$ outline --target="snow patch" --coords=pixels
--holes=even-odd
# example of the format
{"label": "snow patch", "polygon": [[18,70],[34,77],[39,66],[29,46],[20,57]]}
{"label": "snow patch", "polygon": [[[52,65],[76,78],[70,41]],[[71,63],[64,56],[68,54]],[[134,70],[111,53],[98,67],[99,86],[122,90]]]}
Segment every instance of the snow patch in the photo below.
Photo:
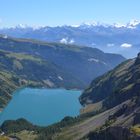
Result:
{"label": "snow patch", "polygon": [[127,43],[123,43],[123,45],[122,43],[120,47],[125,48],[131,48],[132,46],[132,44]]}
{"label": "snow patch", "polygon": [[133,26],[135,26],[139,24],[140,24],[140,21],[138,20],[134,20],[136,19],[132,20],[131,20],[129,24]]}
{"label": "snow patch", "polygon": [[101,62],[102,64],[106,65],[108,64],[102,61]]}
{"label": "snow patch", "polygon": [[118,23],[114,23],[113,26],[117,28],[127,27],[126,26],[125,24]]}
{"label": "snow patch", "polygon": [[58,80],[59,78],[62,82],[63,80],[64,79],[60,76],[58,76]]}
{"label": "snow patch", "polygon": [[106,65],[108,64],[103,61],[100,61],[100,60],[93,58],[91,58],[87,60],[90,62],[92,62],[101,63],[105,65]]}
{"label": "snow patch", "polygon": [[99,61],[100,60],[93,58],[88,59],[89,62],[94,62],[98,63]]}
{"label": "snow patch", "polygon": [[77,28],[81,26],[77,24],[78,25],[74,24],[76,25],[71,25],[71,27]]}

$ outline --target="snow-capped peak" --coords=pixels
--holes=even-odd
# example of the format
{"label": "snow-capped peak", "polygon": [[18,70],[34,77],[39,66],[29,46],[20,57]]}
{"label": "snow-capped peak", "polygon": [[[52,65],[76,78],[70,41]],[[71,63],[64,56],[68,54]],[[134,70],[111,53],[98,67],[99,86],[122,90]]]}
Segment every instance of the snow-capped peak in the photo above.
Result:
{"label": "snow-capped peak", "polygon": [[95,26],[99,25],[95,22],[91,23],[87,22],[83,22],[82,25],[81,23],[79,27],[82,28],[86,28],[84,29],[89,28],[93,26]]}
{"label": "snow-capped peak", "polygon": [[24,24],[18,24],[18,25],[14,27],[16,28],[20,28],[24,29],[30,27],[28,25]]}
{"label": "snow-capped peak", "polygon": [[86,22],[82,23],[79,27],[83,29],[94,27],[99,27],[100,26],[107,27],[111,26],[109,24],[98,22],[92,21],[94,22]]}
{"label": "snow-capped peak", "polygon": [[139,23],[140,25],[140,21],[138,20],[131,20],[129,24],[129,25],[134,26],[138,25]]}
{"label": "snow-capped peak", "polygon": [[132,29],[136,28],[136,26],[140,24],[140,21],[138,20],[132,20],[127,24],[127,28],[131,28]]}
{"label": "snow-capped peak", "polygon": [[76,28],[80,27],[80,24],[74,24],[72,25],[71,26],[71,27],[75,27]]}
{"label": "snow-capped peak", "polygon": [[126,27],[126,25],[124,24],[119,23],[115,23],[111,26],[118,28]]}
{"label": "snow-capped peak", "polygon": [[50,27],[52,26],[33,26],[25,24],[18,24],[18,25],[13,27],[9,27],[9,28],[16,29],[30,29],[35,30],[44,29],[46,32],[49,28],[62,27],[68,28],[66,27],[72,27],[84,29],[99,27],[103,27],[106,28],[110,27],[119,28],[128,28],[133,29],[138,28],[136,27],[140,24],[140,20],[132,20],[128,23],[124,24],[118,23],[110,24],[99,22],[94,21],[88,22],[84,22],[80,24],[70,25],[54,26]]}
{"label": "snow-capped peak", "polygon": [[[31,30],[38,30],[38,29],[44,28],[45,26],[30,26],[26,24],[18,24],[17,26],[11,27],[12,29],[31,29]],[[47,26],[46,27],[47,27]]]}
{"label": "snow-capped peak", "polygon": [[122,27],[126,28],[135,29],[138,24],[139,26],[140,22],[139,20],[131,20],[129,23],[125,24],[118,23],[114,23],[112,26],[116,28],[124,28]]}

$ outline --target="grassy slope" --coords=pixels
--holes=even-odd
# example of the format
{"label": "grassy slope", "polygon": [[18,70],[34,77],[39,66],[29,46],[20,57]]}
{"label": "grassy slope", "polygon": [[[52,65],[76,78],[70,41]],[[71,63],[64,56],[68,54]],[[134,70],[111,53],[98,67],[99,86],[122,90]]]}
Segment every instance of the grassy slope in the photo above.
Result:
{"label": "grassy slope", "polygon": [[[56,65],[51,64],[46,61],[47,60],[42,60],[42,58],[37,58],[33,56],[32,52],[32,50],[30,55],[25,54],[21,53],[12,53],[8,52],[0,51],[1,61],[1,72],[4,73],[3,79],[7,82],[2,84],[4,85],[8,85],[8,87],[10,87],[9,85],[11,84],[11,90],[8,90],[8,99],[6,95],[5,89],[7,90],[8,88],[3,88],[1,85],[2,97],[6,102],[4,103],[2,103],[2,108],[5,103],[7,103],[8,100],[6,100],[11,98],[11,96],[9,93],[14,90],[23,85],[35,85],[35,86],[39,85],[43,85],[50,86],[50,82],[46,81],[44,83],[44,79],[39,79],[35,76],[32,76],[30,71],[30,73],[28,73],[29,68],[26,72],[26,70],[30,65],[35,64],[35,68],[29,70],[33,70],[32,71],[37,69],[36,65],[37,66],[41,65],[41,67],[44,66],[46,70],[46,68],[50,68],[50,65],[52,69],[50,71],[49,69],[50,74],[55,74],[50,72],[52,71],[53,68],[53,72],[55,69],[59,74],[63,73],[63,75],[65,75],[62,70],[61,72]],[[95,123],[95,125],[96,127],[101,125],[104,123],[105,119],[103,117],[103,122],[102,122],[98,124],[97,120],[95,116],[79,124],[73,125],[73,126],[68,128],[68,130],[66,126],[63,130],[64,130],[63,133],[58,134],[59,137],[53,137],[56,139],[60,139],[62,136],[65,140],[65,137],[67,137],[67,139],[72,139],[73,137],[80,138],[82,137],[81,132],[85,135],[86,134],[91,130],[93,130],[95,127],[90,126]],[[74,46],[71,48],[70,49],[68,45],[65,49],[67,50],[71,50],[72,52],[81,53],[81,51],[85,52],[84,48],[78,48]],[[65,85],[66,87],[70,85],[71,84],[66,83],[68,81],[63,81],[65,82],[63,83],[60,82],[60,78],[57,85],[55,82],[56,88],[57,86],[59,87],[64,86],[64,84],[64,83],[68,84],[69,85]],[[89,57],[92,57],[92,53],[94,53],[90,51],[92,50],[88,50],[88,53]],[[66,79],[72,78],[70,74],[66,74]],[[20,132],[16,134],[20,137],[23,133],[20,130]],[[59,48],[55,47],[54,48],[54,44],[52,44],[52,47],[49,43],[49,46],[53,48],[57,49]],[[28,132],[26,133],[24,133],[25,137],[28,136]],[[45,81],[46,80],[50,75],[46,75]],[[24,70],[24,75],[20,72],[23,70]],[[102,117],[103,114],[101,114],[97,117]],[[70,83],[74,83],[74,81],[69,81]],[[65,45],[63,46],[62,44],[61,48],[65,47]],[[74,132],[73,133],[73,128],[76,131]],[[12,50],[14,47],[14,45],[9,47],[13,47]],[[56,78],[58,75],[57,76],[51,75],[53,76]],[[22,44],[24,40],[21,40]],[[15,46],[15,50],[17,49],[17,52],[18,50]],[[76,132],[77,128],[79,130]],[[60,47],[57,43],[56,45],[57,46],[57,45]],[[40,74],[39,72],[39,78],[41,73]],[[58,78],[57,80],[55,79],[56,82],[57,82]],[[25,39],[25,43],[27,43],[26,41]],[[31,42],[31,44],[35,42]],[[7,64],[9,65],[5,65],[5,63]],[[18,40],[19,42],[17,43],[21,42]],[[40,44],[41,43],[37,44],[40,45]],[[24,45],[26,45],[27,44],[23,44]],[[11,50],[11,48],[8,49]],[[49,65],[49,67],[48,67],[48,63]],[[72,87],[73,86],[69,87],[72,88]],[[37,43],[36,41],[35,44]],[[42,44],[45,45],[47,44]],[[44,78],[44,73],[43,76]],[[68,132],[68,136],[67,134]]]}
{"label": "grassy slope", "polygon": [[20,85],[20,83],[18,82],[20,78],[15,75],[12,74],[6,71],[0,71],[0,86],[1,84],[0,89],[0,110],[4,108],[2,107],[6,107],[5,106],[11,98],[11,93],[17,89]]}
{"label": "grassy slope", "polygon": [[[21,39],[9,38],[5,39],[1,37],[0,40],[0,49],[8,51],[30,54],[36,56],[42,57],[42,58],[54,63],[64,69],[64,71],[69,72],[75,77],[81,81],[86,85],[94,78],[100,75],[109,70],[120,63],[125,60],[121,55],[103,53],[103,52],[97,49],[93,48],[74,46],[76,45],[68,45],[56,43],[49,43],[33,40]],[[96,61],[100,61],[98,63],[92,60],[93,57]]]}
{"label": "grassy slope", "polygon": [[82,88],[83,85],[82,82],[73,77],[72,75],[63,71],[59,67],[54,64],[42,59],[38,57],[34,57],[34,56],[21,53],[13,53],[5,51],[0,50],[0,85],[1,83],[0,90],[0,108],[3,108],[11,98],[11,94],[18,88],[24,86],[29,86],[36,87],[34,86],[47,87],[56,87],[75,88]]}
{"label": "grassy slope", "polygon": [[[11,122],[12,123],[5,122],[4,126],[2,126],[3,129],[7,131],[9,131],[7,135],[15,135],[20,138],[22,133],[26,130],[27,130],[25,134],[24,132],[24,137],[29,137],[32,139],[30,140],[34,140],[34,138],[37,138],[37,140],[44,140],[51,137],[51,140],[79,140],[81,139],[90,132],[94,131],[101,127],[105,124],[108,119],[109,116],[112,115],[120,109],[126,102],[123,103],[113,108],[103,112],[96,115],[92,115],[89,117],[84,117],[73,123],[67,123],[66,127],[65,125],[59,126],[57,131],[57,127],[54,127],[54,129],[47,128],[47,127],[42,129],[39,133],[35,130],[39,128],[32,129],[31,127],[32,127],[27,121],[27,125],[26,123],[21,123],[23,127],[24,128],[18,127],[21,129],[15,131],[15,132],[12,133],[10,132],[15,130],[12,128],[18,128],[17,125],[20,125],[20,121],[19,123]],[[46,133],[49,132],[49,135],[44,136],[45,132]],[[44,138],[40,137],[40,133],[42,137]],[[25,129],[24,127],[25,125]],[[34,130],[34,134],[33,132]]]}
{"label": "grassy slope", "polygon": [[135,63],[135,59],[131,59],[133,60],[129,60],[121,64],[113,70],[94,80],[89,87],[89,88],[86,89],[80,98],[81,103],[86,104],[92,103],[96,103],[102,101],[103,101],[104,108],[105,107],[111,107],[120,103],[132,97],[131,91],[136,92],[135,94],[139,93],[138,92],[138,90],[136,90],[138,84],[139,86],[139,78],[140,72],[139,68],[140,64],[139,63],[137,64]]}
{"label": "grassy slope", "polygon": [[[44,140],[51,137],[51,140],[74,140],[87,139],[92,140],[89,138],[96,136],[99,138],[96,140],[105,140],[104,137],[105,138],[104,134],[109,137],[111,132],[111,135],[116,138],[117,136],[118,138],[114,140],[120,140],[120,139],[126,136],[123,134],[126,134],[129,138],[131,135],[134,139],[135,138],[139,135],[139,127],[136,128],[137,125],[140,124],[140,95],[135,93],[139,90],[137,90],[140,86],[136,87],[130,86],[129,85],[133,83],[137,85],[139,81],[139,76],[138,76],[140,69],[139,71],[140,58],[138,57],[134,60],[130,60],[122,64],[113,70],[106,74],[108,77],[103,76],[103,77],[98,78],[97,80],[106,82],[106,80],[110,79],[110,76],[115,76],[115,78],[119,81],[115,81],[119,85],[123,87],[117,95],[119,95],[114,99],[118,99],[118,96],[123,99],[120,104],[120,99],[118,105],[110,109],[103,111],[99,112],[95,112],[92,109],[92,113],[83,118],[82,119],[82,115],[77,121],[73,121],[69,123],[67,123],[67,121],[62,123],[62,122],[58,125],[54,125],[53,129],[52,130],[52,126],[39,130],[38,133],[34,133],[40,136],[36,139],[40,140]],[[107,98],[112,107],[112,94],[111,93],[109,97],[109,94]],[[6,132],[8,129],[13,132],[12,128],[11,130],[8,124],[6,128],[5,126]],[[128,79],[129,75],[131,80],[129,81]],[[118,134],[115,132],[120,132],[119,135],[115,135]],[[128,94],[132,95],[130,97],[125,95],[130,95]],[[17,132],[17,136],[21,131]],[[122,133],[120,133],[124,131],[128,133]],[[103,138],[102,138],[99,136],[103,136]],[[123,98],[124,97],[129,97],[127,98]],[[114,81],[112,81],[113,83],[114,85]],[[97,86],[100,86],[101,82],[100,84]],[[128,132],[132,131],[132,133]],[[121,129],[126,128],[123,130]],[[64,125],[59,125],[62,124]],[[110,139],[113,140],[115,139]]]}
{"label": "grassy slope", "polygon": [[[21,86],[28,85],[36,86],[57,87],[62,87],[70,89],[73,88],[83,89],[91,79],[105,72],[124,60],[123,56],[118,55],[106,54],[97,49],[94,49],[86,47],[78,47],[74,45],[67,45],[55,43],[50,43],[42,42],[34,40],[22,39],[18,39],[7,37],[9,38],[3,38],[3,36],[0,36],[0,72],[4,73],[0,75],[2,79],[1,82],[2,86],[0,88],[1,89],[0,98],[1,101],[0,108],[4,108],[3,107],[11,97],[11,93],[17,88]],[[93,57],[100,60],[100,63],[90,62],[87,60]],[[6,76],[11,75],[11,78]],[[109,61],[111,57],[112,61]],[[103,63],[105,61],[106,65]]]}
{"label": "grassy slope", "polygon": [[[63,70],[58,66],[46,60],[39,57],[34,57],[36,56],[29,55],[22,53],[18,53],[2,52],[4,55],[3,59],[4,63],[3,64],[7,63],[8,65],[6,68],[9,70],[10,69],[16,74],[21,76],[26,79],[42,82],[46,80],[49,80],[53,85],[51,86],[57,87],[57,86],[61,87],[72,88],[82,88],[84,85],[81,81],[72,76],[70,73],[66,72]],[[46,84],[47,86],[47,81]],[[6,61],[7,59],[7,62]],[[24,75],[26,76],[23,76]]]}

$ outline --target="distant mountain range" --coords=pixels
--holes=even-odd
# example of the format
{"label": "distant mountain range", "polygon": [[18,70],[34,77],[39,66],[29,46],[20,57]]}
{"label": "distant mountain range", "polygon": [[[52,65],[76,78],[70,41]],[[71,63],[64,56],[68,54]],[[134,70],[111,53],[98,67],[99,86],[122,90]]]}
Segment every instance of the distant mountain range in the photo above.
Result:
{"label": "distant mountain range", "polygon": [[92,23],[93,24],[85,23],[80,25],[66,26],[49,27],[49,26],[35,28],[23,25],[19,25],[15,27],[9,28],[1,28],[0,31],[1,34],[5,34],[5,38],[8,36],[6,35],[21,38],[27,38],[40,40],[50,42],[57,42],[65,44],[71,44],[80,45],[98,48],[104,51],[105,52],[109,52],[122,54],[124,56],[129,58],[131,57],[135,57],[138,52],[139,52],[140,48],[140,22],[136,20],[134,20],[127,24],[123,25],[119,24],[107,25],[108,24]]}

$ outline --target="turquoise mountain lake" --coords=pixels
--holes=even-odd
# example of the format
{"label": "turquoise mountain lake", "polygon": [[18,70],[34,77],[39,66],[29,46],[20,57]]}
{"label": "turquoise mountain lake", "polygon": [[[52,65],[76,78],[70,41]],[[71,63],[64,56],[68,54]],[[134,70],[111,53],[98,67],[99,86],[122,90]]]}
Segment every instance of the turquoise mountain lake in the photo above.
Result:
{"label": "turquoise mountain lake", "polygon": [[61,120],[66,116],[73,116],[73,117],[78,115],[80,110],[81,106],[78,99],[81,93],[81,91],[72,90],[58,89],[39,89],[26,88],[16,91],[11,101],[10,102],[0,115],[0,124],[6,120],[14,120],[20,118],[24,118],[36,125],[45,126],[52,124]]}

